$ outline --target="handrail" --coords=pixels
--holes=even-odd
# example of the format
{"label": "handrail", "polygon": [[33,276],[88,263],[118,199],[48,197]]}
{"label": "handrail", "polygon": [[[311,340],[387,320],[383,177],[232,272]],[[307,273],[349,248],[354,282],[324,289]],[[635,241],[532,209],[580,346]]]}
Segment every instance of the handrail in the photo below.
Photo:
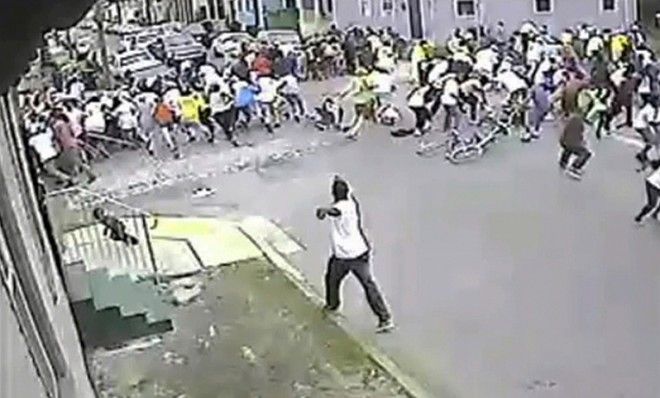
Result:
{"label": "handrail", "polygon": [[65,194],[75,192],[80,192],[94,197],[100,200],[109,202],[132,212],[134,212],[144,216],[150,217],[154,217],[154,215],[141,209],[128,205],[113,198],[109,196],[80,187],[75,187],[65,188],[51,192],[47,193],[45,197],[54,197]]}

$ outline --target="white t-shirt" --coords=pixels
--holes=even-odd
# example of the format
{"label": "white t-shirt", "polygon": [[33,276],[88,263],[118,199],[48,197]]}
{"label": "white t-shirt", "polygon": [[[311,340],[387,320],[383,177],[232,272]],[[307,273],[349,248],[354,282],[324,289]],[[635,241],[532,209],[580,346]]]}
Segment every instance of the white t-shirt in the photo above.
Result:
{"label": "white t-shirt", "polygon": [[377,94],[391,94],[394,90],[394,77],[390,74],[378,72],[375,72],[373,76],[373,82],[375,86],[373,92]]}
{"label": "white t-shirt", "polygon": [[634,129],[645,129],[649,127],[650,123],[654,121],[657,116],[657,111],[654,107],[649,104],[647,104],[637,112],[634,119],[633,124]]}
{"label": "white t-shirt", "polygon": [[361,221],[357,203],[352,196],[349,199],[336,202],[332,207],[341,211],[341,215],[337,217],[330,217],[331,228],[332,248],[334,256],[340,259],[354,259],[366,253],[369,249],[366,239],[361,229]]}
{"label": "white t-shirt", "polygon": [[37,153],[42,163],[44,163],[58,156],[58,151],[54,141],[54,134],[51,128],[47,128],[42,132],[35,135],[30,138],[28,142],[34,149]]}
{"label": "white t-shirt", "polygon": [[277,95],[277,81],[270,77],[262,77],[258,79],[258,85],[261,91],[257,94],[256,98],[259,102],[272,103],[275,99]]}
{"label": "white t-shirt", "polygon": [[516,91],[527,87],[527,82],[514,72],[509,70],[500,74],[497,78],[498,82],[503,84],[508,93],[512,93]]}
{"label": "white t-shirt", "polygon": [[537,33],[537,29],[535,25],[531,22],[528,21],[524,23],[523,24],[520,29],[520,33],[528,34],[533,34]]}
{"label": "white t-shirt", "polygon": [[598,36],[594,36],[588,41],[586,49],[587,54],[589,57],[593,55],[597,52],[602,50],[604,46],[604,42],[602,38]]}
{"label": "white t-shirt", "polygon": [[83,94],[85,90],[85,86],[82,82],[78,81],[72,83],[69,88],[69,95],[77,99],[81,99],[83,98]]}
{"label": "white t-shirt", "polygon": [[441,102],[443,105],[454,106],[458,104],[457,99],[459,95],[459,86],[456,80],[450,77],[445,83],[441,97]]}
{"label": "white t-shirt", "polygon": [[172,88],[167,90],[163,96],[163,102],[177,115],[181,115],[181,110],[179,104],[179,100],[181,97],[181,93],[178,88]]}
{"label": "white t-shirt", "polygon": [[440,60],[432,65],[427,77],[428,82],[434,82],[440,79],[449,69],[449,63],[445,60]]}
{"label": "white t-shirt", "polygon": [[288,74],[280,79],[278,84],[283,85],[281,89],[282,93],[289,94],[300,94],[300,86],[298,80],[294,75]]}
{"label": "white t-shirt", "polygon": [[425,86],[414,89],[409,95],[408,100],[408,107],[421,107],[425,106],[424,97],[431,87]]}
{"label": "white t-shirt", "polygon": [[485,73],[492,74],[493,68],[497,61],[497,53],[490,49],[485,49],[476,53],[476,62],[475,69]]}
{"label": "white t-shirt", "polygon": [[135,129],[138,127],[138,123],[137,110],[134,105],[124,100],[115,110],[117,118],[117,123],[120,129],[127,130]]}
{"label": "white t-shirt", "polygon": [[99,102],[89,102],[85,107],[85,113],[84,126],[85,130],[90,132],[101,133],[105,132],[106,125],[105,118],[104,114],[102,110],[102,104]]}

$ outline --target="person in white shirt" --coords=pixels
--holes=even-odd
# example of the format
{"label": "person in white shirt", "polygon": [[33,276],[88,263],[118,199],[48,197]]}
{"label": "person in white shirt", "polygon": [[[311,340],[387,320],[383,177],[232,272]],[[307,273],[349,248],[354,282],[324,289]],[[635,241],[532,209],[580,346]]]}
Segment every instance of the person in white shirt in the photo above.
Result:
{"label": "person in white shirt", "polygon": [[660,160],[655,160],[648,162],[653,171],[648,176],[645,181],[646,192],[647,198],[647,202],[633,220],[639,225],[641,225],[646,217],[653,211],[653,216],[657,221],[660,211]]}
{"label": "person in white shirt", "polygon": [[459,124],[459,114],[458,110],[459,106],[459,85],[456,76],[450,72],[445,78],[442,85],[442,92],[440,98],[440,103],[441,103],[445,113],[445,117],[443,126],[443,130],[446,132],[450,130],[458,128]]}
{"label": "person in white shirt", "polygon": [[303,99],[301,95],[300,85],[296,76],[290,73],[279,79],[278,86],[279,91],[288,104],[293,118],[296,123],[300,123],[302,118],[306,115],[306,107]]}
{"label": "person in white shirt", "polygon": [[642,168],[646,167],[649,161],[648,154],[653,148],[658,146],[658,140],[657,133],[651,128],[659,117],[660,110],[658,107],[658,96],[649,96],[642,99],[642,105],[633,120],[633,127],[635,130],[641,137],[645,145],[642,150],[635,155],[635,157],[640,163]]}
{"label": "person in white shirt", "polygon": [[258,94],[255,96],[258,104],[258,109],[261,121],[270,135],[275,131],[272,129],[279,127],[278,116],[275,111],[274,104],[277,96],[278,84],[276,80],[271,76],[262,76],[258,78],[257,83],[259,90]]}
{"label": "person in white shirt", "polygon": [[84,112],[83,126],[86,133],[104,134],[106,130],[105,112],[104,111],[105,107],[98,97],[94,97],[85,105]]}
{"label": "person in white shirt", "polygon": [[138,134],[137,130],[139,125],[139,113],[135,104],[125,98],[121,98],[118,105],[114,110],[114,116],[117,121],[117,125],[120,129],[121,135],[124,139],[131,140],[135,140],[138,138]]}
{"label": "person in white shirt", "polygon": [[604,47],[604,41],[601,36],[597,34],[598,35],[594,35],[588,40],[586,48],[586,55],[588,59],[592,59],[596,54],[603,51]]}
{"label": "person in white shirt", "polygon": [[137,95],[136,99],[138,114],[138,133],[146,144],[145,146],[147,151],[151,156],[155,156],[155,150],[154,133],[157,131],[161,131],[164,140],[169,149],[174,151],[175,144],[171,137],[169,129],[160,129],[155,117],[156,108],[159,102],[159,96],[152,92],[144,92]]}
{"label": "person in white shirt", "polygon": [[495,66],[498,60],[498,55],[496,47],[492,46],[478,51],[475,56],[476,60],[475,69],[477,71],[481,74],[486,76],[489,80],[493,79]]}
{"label": "person in white shirt", "polygon": [[78,76],[75,76],[70,83],[68,91],[69,96],[79,101],[83,101],[84,99],[85,85]]}
{"label": "person in white shirt", "polygon": [[342,281],[349,272],[355,275],[364,289],[367,300],[371,309],[378,318],[377,332],[383,333],[392,330],[394,326],[390,312],[380,291],[372,275],[370,267],[370,246],[362,229],[360,208],[346,181],[336,175],[332,184],[333,203],[329,206],[317,208],[316,215],[319,220],[330,219],[332,244],[332,254],[329,259],[325,277],[326,299],[325,312],[336,312],[340,305],[340,289]]}
{"label": "person in white shirt", "polygon": [[55,142],[55,137],[52,128],[42,125],[42,127],[34,134],[29,137],[28,144],[37,156],[39,165],[45,173],[57,179],[59,183],[64,183],[67,187],[74,185],[74,177],[60,170],[56,165],[56,161],[60,153]]}

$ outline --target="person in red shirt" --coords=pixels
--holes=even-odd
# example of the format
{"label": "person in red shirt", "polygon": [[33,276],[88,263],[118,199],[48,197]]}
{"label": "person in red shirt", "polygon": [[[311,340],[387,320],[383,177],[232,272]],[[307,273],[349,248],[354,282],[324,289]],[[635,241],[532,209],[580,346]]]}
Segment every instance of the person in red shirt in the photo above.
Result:
{"label": "person in red shirt", "polygon": [[65,168],[71,171],[72,175],[77,178],[82,171],[88,177],[88,183],[92,183],[96,178],[89,165],[83,162],[82,151],[79,140],[75,136],[69,120],[67,116],[64,112],[58,111],[53,116],[52,128],[55,134],[55,139],[61,149],[60,158]]}
{"label": "person in red shirt", "polygon": [[272,61],[267,55],[266,51],[261,51],[254,60],[252,64],[252,70],[256,73],[257,77],[267,76],[272,74],[272,65],[273,67]]}

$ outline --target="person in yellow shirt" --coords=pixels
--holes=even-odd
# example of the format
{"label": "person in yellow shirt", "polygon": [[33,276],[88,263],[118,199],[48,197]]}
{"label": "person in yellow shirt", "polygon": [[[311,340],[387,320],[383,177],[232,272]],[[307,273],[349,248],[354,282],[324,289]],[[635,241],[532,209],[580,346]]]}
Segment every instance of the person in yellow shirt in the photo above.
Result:
{"label": "person in yellow shirt", "polygon": [[630,41],[627,35],[619,33],[612,38],[611,43],[611,54],[613,62],[618,62],[622,57],[626,48],[630,45]]}
{"label": "person in yellow shirt", "polygon": [[181,117],[180,124],[187,135],[190,143],[196,140],[196,131],[201,129],[201,117],[202,109],[206,106],[204,98],[200,93],[194,92],[188,89],[183,91],[181,96],[179,99],[179,106],[181,110]]}

